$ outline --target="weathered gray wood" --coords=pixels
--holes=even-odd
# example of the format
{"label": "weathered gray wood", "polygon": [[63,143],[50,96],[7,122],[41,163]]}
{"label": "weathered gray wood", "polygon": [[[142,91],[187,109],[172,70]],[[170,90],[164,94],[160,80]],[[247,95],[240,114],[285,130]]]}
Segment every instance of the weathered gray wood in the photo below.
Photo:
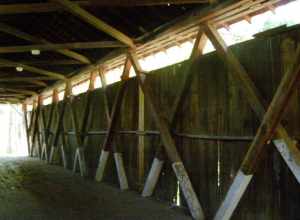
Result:
{"label": "weathered gray wood", "polygon": [[114,153],[114,157],[115,163],[117,170],[118,177],[120,185],[120,189],[123,190],[127,190],[128,188],[128,183],[126,174],[124,166],[123,158],[121,153],[115,152]]}
{"label": "weathered gray wood", "polygon": [[149,197],[152,195],[159,178],[161,171],[163,167],[164,161],[159,159],[155,157],[152,163],[151,168],[147,177],[145,186],[144,187],[142,194],[143,197]]}
{"label": "weathered gray wood", "polygon": [[130,52],[129,55],[131,61],[134,69],[136,73],[138,82],[142,89],[146,99],[149,105],[151,114],[161,134],[160,136],[162,140],[163,145],[167,155],[172,164],[173,169],[177,177],[177,179],[183,192],[190,211],[194,219],[204,219],[204,213],[196,194],[193,188],[188,175],[183,165],[180,157],[175,145],[175,143],[172,137],[167,124],[164,120],[163,117],[158,110],[159,109],[153,101],[152,92],[149,86],[146,81],[146,76],[143,72],[138,62],[136,55],[132,52]]}

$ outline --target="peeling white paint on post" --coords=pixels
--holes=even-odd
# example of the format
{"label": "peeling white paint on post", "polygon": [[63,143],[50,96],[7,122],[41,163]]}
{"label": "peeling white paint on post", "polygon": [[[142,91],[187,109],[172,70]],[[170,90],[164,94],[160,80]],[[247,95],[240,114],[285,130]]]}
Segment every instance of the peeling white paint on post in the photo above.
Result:
{"label": "peeling white paint on post", "polygon": [[46,146],[45,144],[42,145],[41,160],[42,160],[46,159],[44,160],[48,161],[48,156]]}
{"label": "peeling white paint on post", "polygon": [[52,145],[50,152],[50,154],[48,163],[51,164],[53,163],[53,160],[54,154],[56,150],[57,149],[53,146]]}
{"label": "peeling white paint on post", "polygon": [[278,140],[273,140],[273,142],[276,147],[284,160],[289,167],[292,172],[299,183],[300,183],[300,160],[297,164],[296,158],[300,158],[300,152],[294,143],[289,145],[291,147],[288,147],[286,142],[282,139],[276,139]]}
{"label": "peeling white paint on post", "polygon": [[66,170],[67,168],[67,163],[66,156],[64,148],[64,147],[63,143],[60,147],[61,151],[61,155],[63,166]]}
{"label": "peeling white paint on post", "polygon": [[87,176],[87,170],[85,157],[84,150],[83,148],[77,148],[77,150],[76,150],[78,153],[78,157],[80,172],[81,176],[83,177]]}
{"label": "peeling white paint on post", "polygon": [[194,191],[193,187],[186,171],[182,162],[175,162],[171,165],[174,171],[179,182],[179,184],[184,195],[190,211],[193,218],[199,220],[204,220],[204,213],[196,194]]}
{"label": "peeling white paint on post", "polygon": [[164,161],[157,159],[159,158],[154,158],[153,162],[152,163],[151,168],[146,181],[142,194],[143,197],[148,197],[152,195],[154,191],[155,187],[157,183],[164,163]]}
{"label": "peeling white paint on post", "polygon": [[226,195],[225,200],[223,201],[214,218],[214,220],[229,220],[231,217],[240,200],[251,180],[253,176],[254,175],[246,175],[242,172],[244,171],[239,170],[229,190]]}
{"label": "peeling white paint on post", "polygon": [[75,174],[77,169],[78,154],[78,151],[76,149],[74,160],[73,167],[72,171],[74,175]]}
{"label": "peeling white paint on post", "polygon": [[104,172],[107,162],[109,154],[109,151],[102,150],[101,153],[98,166],[96,173],[95,180],[99,182],[101,182],[103,178]]}
{"label": "peeling white paint on post", "polygon": [[117,170],[120,185],[120,189],[123,190],[127,190],[128,188],[128,183],[126,174],[123,161],[122,155],[123,154],[115,152],[117,153],[114,153],[114,157]]}

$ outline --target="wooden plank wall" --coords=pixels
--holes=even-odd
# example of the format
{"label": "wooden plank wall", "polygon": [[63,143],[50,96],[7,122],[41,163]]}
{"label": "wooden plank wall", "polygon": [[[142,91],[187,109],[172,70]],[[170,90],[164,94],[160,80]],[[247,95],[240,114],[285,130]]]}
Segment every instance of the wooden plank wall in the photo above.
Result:
{"label": "wooden plank wall", "polygon": [[[257,119],[237,85],[230,76],[228,67],[214,52],[201,57],[193,68],[194,78],[185,105],[181,106],[181,112],[178,127],[173,129],[181,133],[216,135],[253,136],[259,124]],[[211,219],[222,201],[250,143],[239,141],[208,141],[184,138],[176,138],[176,143],[197,194],[204,209],[206,216]],[[271,219],[300,219],[297,213],[300,206],[300,188],[293,176],[274,147],[270,143],[268,154],[234,214],[233,219]],[[267,103],[269,103],[285,70],[289,67],[292,53],[300,39],[300,29],[294,29],[289,31],[259,38],[234,46],[233,50],[251,76]],[[148,77],[149,82],[153,88],[155,100],[159,105],[167,120],[173,103],[178,91],[176,90],[183,81],[182,69],[186,62],[151,72]],[[124,153],[124,160],[130,188],[138,191],[142,188],[138,180],[137,136],[132,134],[118,134],[115,143],[118,150]],[[138,87],[135,79],[130,79],[128,89],[121,110],[122,114],[119,126],[119,130],[138,130]],[[177,192],[177,182],[170,165],[167,161],[153,197],[175,204]],[[296,92],[285,115],[282,123],[296,140],[300,138],[300,102],[299,91]],[[90,130],[107,130],[107,121],[105,116],[103,92],[100,88],[93,91],[92,106],[92,122]],[[89,136],[86,151],[86,159],[90,177],[94,178],[104,136]],[[145,167],[147,176],[155,152],[155,148],[159,143],[159,136],[145,136]],[[117,185],[118,181],[113,161],[111,157],[106,170],[105,181]],[[70,168],[72,167],[76,144],[74,136],[69,135],[66,149]],[[154,122],[147,107],[147,100],[145,100],[145,130],[156,130]],[[75,96],[74,104],[78,117],[82,117],[82,108],[84,100],[84,95]],[[108,86],[108,97],[112,105],[119,83]],[[64,121],[65,130],[73,130],[69,110],[68,109]],[[49,113],[49,105],[45,111]],[[180,203],[185,206],[183,199]],[[56,116],[53,121],[58,121]]]}

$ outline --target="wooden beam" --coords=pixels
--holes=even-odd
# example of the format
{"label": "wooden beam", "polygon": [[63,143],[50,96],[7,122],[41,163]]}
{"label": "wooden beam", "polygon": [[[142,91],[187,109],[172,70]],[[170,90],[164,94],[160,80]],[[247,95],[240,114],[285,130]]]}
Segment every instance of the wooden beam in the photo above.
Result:
{"label": "wooden beam", "polygon": [[53,77],[44,76],[28,77],[27,76],[21,77],[13,77],[13,76],[9,78],[8,77],[2,78],[0,76],[0,83],[1,81],[3,82],[14,81],[18,82],[16,81],[24,81],[37,80],[41,81],[54,80]]}
{"label": "wooden beam", "polygon": [[[259,92],[250,78],[243,66],[242,66],[229,48],[227,48],[226,44],[220,35],[217,31],[216,28],[211,25],[206,25],[202,27],[205,31],[205,33],[212,43],[221,57],[231,66],[234,71],[229,71],[233,76],[239,83],[241,91],[243,92],[249,103],[259,119],[262,119],[265,113],[265,105],[263,100]],[[289,136],[285,128],[281,125],[279,125],[276,130],[276,135],[277,139],[283,139],[287,148],[288,154],[279,151],[283,158],[294,175],[300,184],[300,152],[295,144]],[[277,142],[273,141],[276,147]],[[288,159],[287,155],[289,155]]]}
{"label": "wooden beam", "polygon": [[[179,116],[180,110],[184,104],[187,95],[190,88],[191,83],[193,79],[193,75],[191,70],[192,66],[197,58],[201,55],[206,42],[207,42],[207,37],[204,35],[202,30],[200,29],[198,32],[193,48],[192,52],[185,69],[183,69],[183,74],[185,77],[183,81],[182,87],[178,91],[178,95],[175,100],[170,114],[170,126],[174,131],[177,123],[177,120],[182,117]],[[161,142],[156,149],[155,157],[152,163],[151,168],[146,181],[142,195],[144,197],[148,197],[152,195],[158,181],[165,158],[165,153]]]}
{"label": "wooden beam", "polygon": [[21,79],[17,78],[7,79],[0,78],[0,82],[25,82],[34,84],[39,86],[46,87],[47,85],[46,83],[40,80],[34,79],[28,79],[24,77],[25,78],[19,78]]}
{"label": "wooden beam", "polygon": [[2,91],[12,92],[15,93],[27,95],[33,95],[33,96],[37,95],[37,92],[36,92],[32,90],[19,89],[13,88],[15,89],[11,88],[7,88],[8,87],[4,88],[0,88],[0,95]]}
{"label": "wooden beam", "polygon": [[30,151],[30,144],[29,129],[27,110],[27,106],[24,102],[22,105],[23,115],[23,120],[24,120],[23,122],[25,126],[25,130],[27,143],[28,155]]}
{"label": "wooden beam", "polygon": [[10,65],[16,67],[21,67],[30,72],[39,74],[47,76],[52,77],[55,79],[60,79],[64,80],[67,78],[62,74],[50,71],[35,67],[19,63],[4,59],[0,59],[0,65],[3,64]]}
{"label": "wooden beam", "polygon": [[[83,7],[93,7],[97,6],[106,7],[122,7],[145,6],[165,6],[169,4],[173,5],[190,4],[201,4],[208,3],[208,0],[158,0],[160,1],[152,0],[129,0],[125,1],[119,0],[105,0],[99,1],[93,0],[95,1],[75,1],[73,2]],[[0,5],[0,15],[11,14],[37,13],[43,13],[59,11],[63,11],[64,9],[63,7],[54,3],[48,2],[43,3],[28,3],[8,4],[4,4]]]}
{"label": "wooden beam", "polygon": [[196,194],[194,190],[188,175],[186,171],[180,156],[177,150],[168,125],[164,119],[164,117],[159,110],[159,108],[153,100],[153,93],[149,85],[146,80],[147,80],[146,76],[139,64],[137,57],[135,53],[131,51],[129,54],[133,67],[136,73],[138,82],[143,92],[146,99],[152,116],[155,123],[157,127],[160,132],[160,137],[164,147],[165,152],[172,164],[172,167],[180,186],[190,211],[193,218],[201,220],[204,219],[204,213]]}
{"label": "wooden beam", "polygon": [[295,64],[291,70],[284,74],[283,78],[271,102],[265,115],[262,120],[255,137],[249,148],[236,177],[235,178],[225,198],[214,219],[217,220],[223,220],[230,219],[241,198],[250,182],[254,174],[258,167],[260,161],[265,150],[265,146],[272,137],[283,116],[284,111],[287,107],[292,94],[295,90],[298,85],[300,77],[300,47],[299,45],[296,55]]}
{"label": "wooden beam", "polygon": [[[0,31],[14,36],[21,39],[31,42],[37,43],[40,44],[49,44],[50,42],[44,39],[37,37],[33,36],[15,28],[0,22]],[[88,58],[76,52],[69,50],[58,50],[57,52],[64,55],[68,57],[79,61],[86,64],[90,64],[91,62]]]}
{"label": "wooden beam", "polygon": [[86,22],[93,26],[99,30],[102,31],[130,47],[135,47],[134,43],[132,39],[108,24],[93,15],[87,11],[83,9],[78,5],[75,3],[68,0],[52,0],[54,1],[61,5],[68,11],[74,15],[80,18]]}
{"label": "wooden beam", "polygon": [[[237,81],[240,86],[241,91],[243,92],[249,103],[252,108],[257,115],[259,119],[263,120],[265,112],[265,106],[262,98],[259,92],[252,81],[244,68],[239,62],[232,52],[226,45],[224,41],[220,35],[215,28],[211,24],[207,24],[202,27],[205,33],[210,40],[220,56],[223,59],[229,64],[233,71],[229,71]],[[253,175],[253,168],[251,165],[246,174],[242,172],[238,172],[237,176],[225,199],[222,204],[215,217],[215,219],[229,219],[238,203],[242,195],[250,181]],[[284,155],[280,152],[285,161],[292,172],[298,181],[300,183],[300,152],[295,144],[289,136],[284,127],[279,124],[275,132],[277,138],[284,141],[289,152],[289,157],[287,160],[286,155]],[[276,141],[272,140],[275,145],[276,145]],[[231,202],[227,203],[229,199]]]}
{"label": "wooden beam", "polygon": [[94,42],[76,42],[72,43],[52,44],[54,43],[48,44],[38,44],[34,45],[16,46],[12,46],[0,47],[0,53],[18,53],[27,52],[36,49],[42,51],[49,51],[65,49],[86,49],[107,48],[116,48],[125,47],[125,45],[115,41],[98,41]]}
{"label": "wooden beam", "polygon": [[[45,60],[39,61],[41,60],[32,61],[24,60],[16,61],[16,62],[28,65],[43,66],[50,66],[55,65],[53,66],[62,65],[82,65],[83,63],[79,61],[75,60],[68,59],[64,60]],[[4,64],[0,64],[0,67],[10,67],[13,65]]]}
{"label": "wooden beam", "polygon": [[[103,145],[96,173],[96,178],[95,176],[96,181],[102,181],[107,161],[110,151],[114,150],[114,157],[116,165],[121,190],[125,190],[128,189],[128,183],[126,174],[123,163],[122,155],[119,151],[115,145],[113,148],[113,140],[115,133],[114,131],[120,118],[121,114],[121,109],[123,98],[125,95],[128,84],[127,82],[129,78],[129,72],[131,67],[131,63],[128,56],[125,61],[124,68],[121,78],[120,86],[116,95],[110,116],[107,119],[109,123],[108,125],[108,129]],[[107,98],[105,89],[106,87],[106,82],[104,77],[100,75],[100,77],[103,77],[102,83],[104,86],[104,93],[105,99]],[[108,106],[106,101],[106,114],[109,114]],[[98,74],[102,74],[101,72]]]}

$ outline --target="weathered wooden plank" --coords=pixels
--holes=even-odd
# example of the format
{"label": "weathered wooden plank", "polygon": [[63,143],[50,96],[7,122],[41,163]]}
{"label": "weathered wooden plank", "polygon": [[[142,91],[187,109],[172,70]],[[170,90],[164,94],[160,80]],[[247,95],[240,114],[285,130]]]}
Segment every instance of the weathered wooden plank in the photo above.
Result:
{"label": "weathered wooden plank", "polygon": [[[262,123],[255,138],[250,147],[240,169],[240,174],[246,178],[240,178],[237,176],[220,208],[216,214],[215,219],[229,219],[232,214],[251,179],[261,157],[263,152],[264,146],[271,137],[280,121],[280,118],[295,86],[298,79],[298,73],[300,69],[298,65],[300,56],[300,48],[298,48],[298,52],[295,60],[296,66],[287,73],[285,74],[271,103],[266,114],[262,119]],[[243,67],[238,61],[222,39],[215,28],[209,25],[203,27],[206,34],[222,57],[230,64],[234,71],[236,78],[243,84],[244,92],[251,106],[260,119],[264,111],[264,106],[261,98],[256,88]],[[278,128],[285,130],[282,126]],[[289,166],[291,168],[295,168],[290,166]]]}
{"label": "weathered wooden plank", "polygon": [[[110,117],[107,117],[109,124],[107,134],[105,138],[100,157],[95,179],[98,181],[102,181],[103,176],[109,154],[112,149],[113,139],[114,135],[114,131],[120,118],[121,112],[121,107],[124,95],[125,95],[127,85],[127,81],[129,78],[129,73],[131,65],[129,58],[127,58],[125,62],[123,73],[121,77],[121,84],[114,101],[113,107],[111,112]],[[125,173],[123,161],[122,154],[115,149],[114,156],[115,162],[118,168],[117,169],[119,180],[120,186],[122,190],[128,189],[128,184],[127,177]],[[104,91],[106,87],[106,83],[103,76],[99,73],[102,80],[102,86],[104,86]],[[109,114],[109,107],[107,102],[106,105],[106,113]],[[105,97],[106,95],[105,91],[104,93]],[[107,97],[104,98],[107,99]]]}
{"label": "weathered wooden plank", "polygon": [[[184,104],[184,100],[186,99],[187,91],[189,90],[193,77],[191,70],[191,68],[196,59],[202,54],[202,51],[207,40],[206,36],[203,34],[202,30],[199,30],[194,45],[190,58],[189,63],[184,71],[185,77],[182,88],[179,89],[179,92],[177,97],[172,108],[170,119],[170,127],[174,130],[177,121],[179,117],[178,116],[180,107]],[[161,171],[164,158],[164,155],[162,143],[160,143],[157,149],[154,160],[143,190],[142,196],[146,197],[152,195],[156,185]]]}
{"label": "weathered wooden plank", "polygon": [[[215,27],[210,24],[202,26],[205,33],[212,43],[220,55],[233,69],[232,73],[234,78],[240,83],[240,89],[244,94],[248,101],[250,105],[260,120],[263,118],[265,111],[265,105],[263,100],[259,92],[250,78],[243,66],[239,62],[230,49],[228,49],[224,41],[217,31]],[[276,139],[283,139],[285,142],[290,155],[293,156],[292,163],[288,162],[292,160],[286,160],[287,164],[298,181],[300,177],[296,175],[299,173],[300,165],[300,152],[297,148],[295,144],[291,139],[283,126],[279,124],[276,130]],[[296,163],[299,166],[295,166]]]}
{"label": "weathered wooden plank", "polygon": [[60,109],[58,109],[58,121],[54,130],[54,134],[51,145],[51,151],[49,159],[49,163],[52,163],[53,161],[54,153],[55,153],[58,146],[59,136],[64,134],[61,134],[63,124],[63,120],[67,104],[71,94],[71,85],[70,81],[66,81],[65,83],[66,83],[64,94],[64,99],[63,97],[62,105]]}
{"label": "weathered wooden plank", "polygon": [[176,176],[185,197],[192,216],[195,219],[204,219],[204,214],[201,206],[196,194],[195,193],[187,173],[182,162],[170,132],[167,124],[164,120],[162,114],[157,110],[159,109],[153,101],[152,92],[150,86],[146,82],[146,76],[142,70],[138,62],[136,55],[132,52],[130,52],[129,55],[134,69],[136,73],[138,82],[142,89],[146,99],[148,101],[151,113],[156,125],[158,128],[161,134],[160,136],[167,155],[172,164],[173,171],[175,172]]}

